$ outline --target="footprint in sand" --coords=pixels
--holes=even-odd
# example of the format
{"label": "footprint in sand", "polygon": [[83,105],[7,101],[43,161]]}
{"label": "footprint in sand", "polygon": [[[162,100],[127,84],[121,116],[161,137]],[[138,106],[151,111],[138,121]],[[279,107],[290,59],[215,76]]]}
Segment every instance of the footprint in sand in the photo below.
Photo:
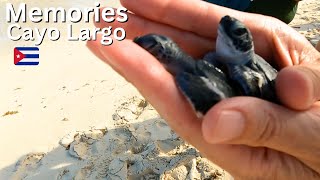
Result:
{"label": "footprint in sand", "polygon": [[94,143],[102,138],[106,132],[106,130],[104,129],[99,129],[95,130],[91,130],[84,132],[78,132],[70,133],[65,136],[60,140],[59,144],[66,148],[71,156],[81,159],[85,159],[89,154],[90,146],[94,144]]}
{"label": "footprint in sand", "polygon": [[112,116],[113,120],[116,121],[124,121],[131,122],[138,119],[142,114],[147,107],[150,108],[152,108],[151,107],[147,101],[141,98],[135,96],[131,98],[122,103],[121,104],[115,111],[115,112]]}
{"label": "footprint in sand", "polygon": [[34,174],[37,168],[41,165],[41,161],[42,159],[45,155],[45,153],[31,153],[22,157],[16,164],[15,168],[15,172],[12,177],[12,179],[23,179],[29,175],[30,175]]}

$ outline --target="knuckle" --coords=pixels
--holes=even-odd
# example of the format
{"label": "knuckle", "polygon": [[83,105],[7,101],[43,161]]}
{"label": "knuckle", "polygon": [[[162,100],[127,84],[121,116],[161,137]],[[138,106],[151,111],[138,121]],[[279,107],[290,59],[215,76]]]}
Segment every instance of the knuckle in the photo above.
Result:
{"label": "knuckle", "polygon": [[270,109],[263,111],[264,118],[260,119],[258,122],[258,128],[255,129],[259,132],[256,133],[258,134],[256,137],[255,142],[259,144],[260,145],[264,145],[273,140],[280,135],[281,132],[283,128],[283,122],[286,122],[283,120],[279,120],[277,115]]}

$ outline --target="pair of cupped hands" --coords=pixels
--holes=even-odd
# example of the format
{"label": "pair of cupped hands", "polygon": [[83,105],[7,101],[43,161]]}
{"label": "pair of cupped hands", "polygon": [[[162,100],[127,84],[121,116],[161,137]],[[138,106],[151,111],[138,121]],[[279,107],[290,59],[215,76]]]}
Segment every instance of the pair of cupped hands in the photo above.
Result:
{"label": "pair of cupped hands", "polygon": [[[210,4],[200,0],[121,0],[122,5],[128,9],[129,20],[125,23],[113,22],[112,27],[123,27],[127,33],[127,39],[120,42],[116,41],[110,46],[104,46],[100,44],[101,36],[95,41],[89,41],[87,45],[94,54],[108,64],[137,88],[140,92],[157,110],[177,134],[194,146],[207,158],[228,171],[237,179],[320,179],[320,101],[320,53],[300,34],[285,24],[273,18],[255,14],[244,13]],[[252,97],[237,97],[224,100],[216,105],[199,121],[190,105],[177,88],[173,78],[153,56],[130,40],[137,36],[153,33],[167,35],[180,45],[185,51],[195,57],[202,57],[205,53],[214,49],[218,23],[224,15],[230,15],[244,22],[251,31],[253,35],[256,53],[277,66],[280,71],[276,80],[276,90],[282,106]],[[110,26],[109,24],[102,22],[95,25],[101,28]]]}

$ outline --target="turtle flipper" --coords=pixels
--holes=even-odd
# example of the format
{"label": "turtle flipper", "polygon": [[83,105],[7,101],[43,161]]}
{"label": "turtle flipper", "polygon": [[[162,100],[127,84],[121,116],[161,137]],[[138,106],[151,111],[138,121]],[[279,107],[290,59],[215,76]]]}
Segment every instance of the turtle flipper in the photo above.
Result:
{"label": "turtle flipper", "polygon": [[228,82],[227,76],[225,74],[222,70],[212,64],[208,63],[207,61],[199,60],[200,61],[196,61],[195,69],[194,73],[200,75],[200,76],[204,76],[213,81],[218,81],[222,83],[224,82]]}
{"label": "turtle flipper", "polygon": [[240,89],[241,93],[241,95],[246,96],[248,96],[261,97],[262,87],[266,84],[268,83],[264,76],[257,72],[246,66],[241,65],[239,66],[228,66],[229,76],[229,77],[233,82],[233,87],[236,87]]}
{"label": "turtle flipper", "polygon": [[181,73],[176,75],[176,81],[178,86],[182,92],[197,112],[203,115],[204,114],[214,105],[220,101],[224,99],[229,97],[229,93],[224,86],[225,86],[225,83],[221,85],[220,81],[216,82],[213,81],[207,78],[207,77],[195,75],[187,72],[183,72]]}
{"label": "turtle flipper", "polygon": [[203,60],[215,66],[216,67],[220,68],[224,65],[221,63],[221,59],[223,59],[215,52],[210,52],[206,54],[205,55],[203,58]]}
{"label": "turtle flipper", "polygon": [[277,76],[278,71],[274,68],[267,62],[261,57],[258,54],[257,56],[256,54],[254,63],[251,65],[255,65],[258,70],[257,70],[260,74],[264,74],[267,83],[264,84],[261,88],[261,98],[274,102],[278,103],[279,102],[276,94],[275,85],[275,80]]}
{"label": "turtle flipper", "polygon": [[278,71],[274,68],[260,56],[256,54],[255,55],[254,61],[253,63],[256,67],[257,69],[258,67],[258,71],[259,71],[266,76],[267,80],[268,81],[270,82],[275,80],[277,76]]}

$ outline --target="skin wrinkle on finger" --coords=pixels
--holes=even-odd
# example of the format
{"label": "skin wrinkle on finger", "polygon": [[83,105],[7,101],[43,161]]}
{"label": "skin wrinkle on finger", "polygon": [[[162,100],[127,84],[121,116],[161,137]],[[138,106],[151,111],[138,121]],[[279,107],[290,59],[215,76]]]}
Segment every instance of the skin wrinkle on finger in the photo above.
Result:
{"label": "skin wrinkle on finger", "polygon": [[[272,40],[270,44],[273,44],[272,53],[274,55],[274,59],[281,60],[283,61],[277,61],[277,65],[281,68],[289,66],[291,66],[299,64],[299,58],[295,57],[295,53],[291,53],[292,51],[296,51],[296,48],[293,48],[287,45],[293,43],[287,42],[287,39],[289,39],[292,37],[288,38],[287,35],[288,32],[281,26],[278,26],[273,28],[272,27],[271,35],[268,37],[272,37],[270,39]],[[287,28],[286,28],[287,30],[289,29]],[[292,33],[295,34],[295,32]]]}
{"label": "skin wrinkle on finger", "polygon": [[[314,107],[306,114],[309,120],[308,119],[308,124],[309,122],[311,129],[310,127],[309,133],[313,135],[311,136],[316,138],[310,138],[310,140],[314,145],[316,147],[318,145],[319,141],[317,141],[316,137],[318,137],[320,126],[320,107],[319,105],[315,105],[315,107]],[[314,163],[316,163],[314,157],[310,155],[304,158]],[[315,151],[316,157],[320,157],[320,151]],[[320,172],[320,166],[316,166],[314,169],[317,167]],[[318,165],[320,165],[320,162],[318,162]]]}
{"label": "skin wrinkle on finger", "polygon": [[[294,171],[298,169],[294,166],[297,166],[297,164],[300,169],[305,169],[308,171],[313,171],[309,169],[306,169],[305,165],[300,161],[297,159],[291,156],[286,154],[282,154],[281,152],[273,150],[268,148],[262,147],[260,147],[250,148],[251,152],[251,156],[249,160],[249,162],[253,164],[251,170],[253,173],[243,179],[292,179],[294,177],[299,177],[299,172],[301,171]],[[292,178],[288,178],[291,176]],[[269,163],[272,162],[274,163]],[[301,179],[301,174],[300,177]]]}
{"label": "skin wrinkle on finger", "polygon": [[[270,47],[274,47],[273,52],[275,55],[279,54],[279,56],[275,56],[276,59],[280,59],[284,61],[280,67],[284,67],[288,66],[297,65],[301,64],[305,62],[313,61],[317,58],[313,55],[317,54],[317,53],[315,49],[303,35],[299,33],[294,29],[281,23],[275,24],[277,25],[272,25],[272,19],[269,19],[269,27],[265,27],[272,30],[269,37],[273,40],[272,44],[275,45]],[[305,44],[305,46],[298,46],[299,42],[301,43],[299,44]],[[276,21],[280,21],[278,20],[273,20]],[[274,28],[269,28],[272,27]]]}
{"label": "skin wrinkle on finger", "polygon": [[[299,64],[303,65],[305,64],[316,65],[320,65],[320,52],[316,50],[306,38],[302,36],[295,36],[295,42],[302,42],[306,44],[308,44],[308,46],[303,46],[303,49],[299,49],[297,50],[301,52],[300,55]],[[294,41],[293,43],[290,44],[294,44]]]}
{"label": "skin wrinkle on finger", "polygon": [[[320,124],[319,120],[320,118],[320,107],[319,103],[315,103],[316,105],[314,106],[318,106],[318,108],[312,112],[309,113],[309,117],[310,121],[309,124],[311,124],[311,128],[312,127],[314,128],[310,130],[310,133],[314,134],[314,138],[315,137],[319,134]],[[307,164],[318,172],[320,172],[320,162],[316,160],[320,159],[318,158],[314,158],[314,156],[317,157],[320,157],[320,151],[315,151],[315,153],[313,157],[311,154],[309,157],[306,157],[306,164]],[[315,139],[311,139],[310,141],[315,144],[320,143]]]}

